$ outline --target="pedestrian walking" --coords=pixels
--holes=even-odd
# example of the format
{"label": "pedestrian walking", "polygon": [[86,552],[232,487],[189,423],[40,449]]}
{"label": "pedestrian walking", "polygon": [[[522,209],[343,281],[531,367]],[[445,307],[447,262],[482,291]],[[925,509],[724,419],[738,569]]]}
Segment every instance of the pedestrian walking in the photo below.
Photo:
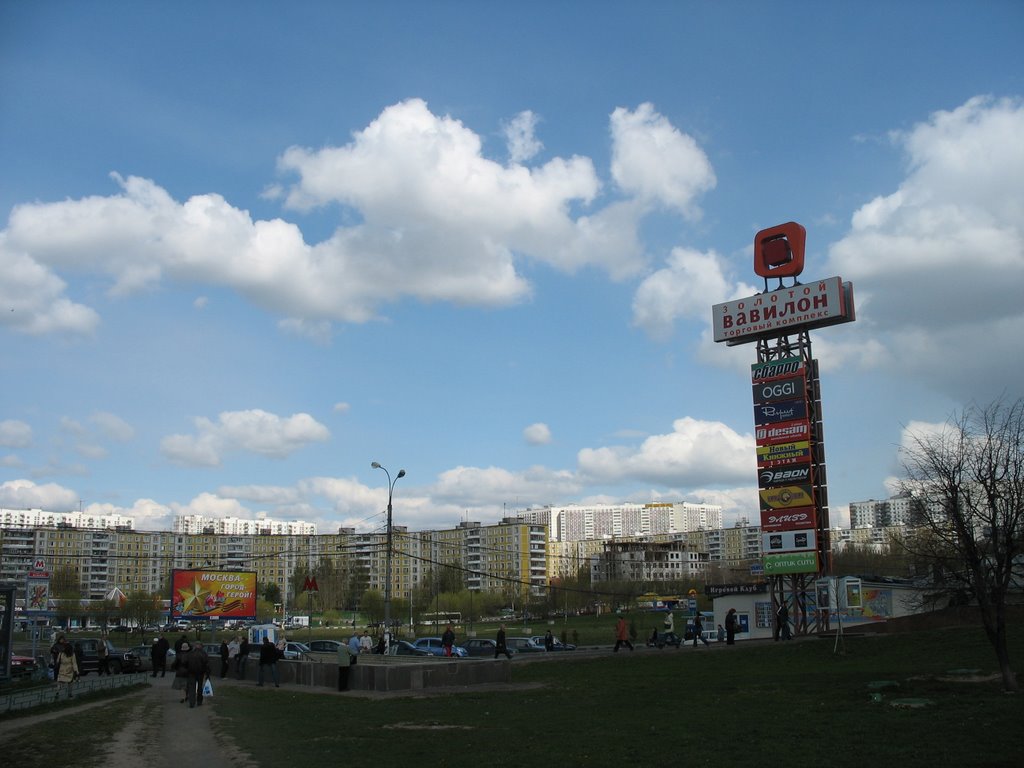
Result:
{"label": "pedestrian walking", "polygon": [[703,618],[699,612],[695,615],[694,622],[694,629],[693,648],[697,647],[698,640],[702,642],[705,647],[709,647],[709,643],[703,635]]}
{"label": "pedestrian walking", "polygon": [[617,622],[615,630],[616,641],[612,652],[618,652],[621,645],[624,645],[633,651],[634,647],[629,638],[629,629],[624,617],[620,616]]}
{"label": "pedestrian walking", "polygon": [[453,648],[455,640],[455,634],[452,625],[448,624],[442,636],[442,647],[444,656],[449,657],[453,656]]}
{"label": "pedestrian walking", "polygon": [[219,654],[221,662],[221,671],[220,676],[222,679],[226,677],[229,665],[231,650],[226,640],[222,639],[219,650]]}
{"label": "pedestrian walking", "polygon": [[158,670],[162,678],[166,675],[166,669],[167,657],[170,650],[169,643],[162,633],[154,641],[151,650],[152,672],[152,676],[156,677]]}
{"label": "pedestrian walking", "polygon": [[178,647],[172,667],[174,674],[174,678],[172,682],[172,689],[181,691],[181,696],[180,703],[187,702],[188,670],[186,657],[191,649],[191,645],[186,641],[178,643]]}
{"label": "pedestrian walking", "polygon": [[210,676],[210,665],[208,656],[201,642],[197,642],[191,646],[186,658],[185,665],[187,674],[186,695],[190,708],[203,705],[203,692],[204,684]]}
{"label": "pedestrian walking", "polygon": [[735,608],[729,608],[725,621],[726,643],[733,646],[735,639],[735,635],[738,629],[738,620]]}
{"label": "pedestrian walking", "polygon": [[269,670],[271,676],[275,687],[279,687],[279,682],[277,668],[276,664],[279,657],[280,652],[277,647],[273,644],[269,637],[265,636],[260,647],[260,653],[257,685],[262,688],[265,670]]}
{"label": "pedestrian walking", "polygon": [[508,649],[507,645],[506,636],[505,625],[501,624],[496,636],[495,645],[495,651],[494,658],[497,659],[499,655],[503,653],[508,659],[512,659],[512,655]]}
{"label": "pedestrian walking", "polygon": [[57,694],[55,698],[59,698],[62,689],[67,690],[68,698],[73,698],[73,685],[79,678],[79,668],[73,647],[69,642],[65,641],[58,657],[58,666],[54,673],[57,684]]}
{"label": "pedestrian walking", "polygon": [[250,653],[250,645],[247,636],[242,635],[240,640],[238,654],[236,658],[236,675],[237,679],[244,680],[246,677],[246,669],[248,657]]}

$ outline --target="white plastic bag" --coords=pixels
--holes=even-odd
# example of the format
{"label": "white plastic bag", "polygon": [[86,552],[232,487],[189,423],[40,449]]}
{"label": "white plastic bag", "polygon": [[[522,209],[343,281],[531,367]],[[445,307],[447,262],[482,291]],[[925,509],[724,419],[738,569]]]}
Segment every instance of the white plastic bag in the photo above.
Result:
{"label": "white plastic bag", "polygon": [[211,678],[207,678],[204,684],[203,689],[203,697],[211,697],[214,695],[212,683],[210,679]]}

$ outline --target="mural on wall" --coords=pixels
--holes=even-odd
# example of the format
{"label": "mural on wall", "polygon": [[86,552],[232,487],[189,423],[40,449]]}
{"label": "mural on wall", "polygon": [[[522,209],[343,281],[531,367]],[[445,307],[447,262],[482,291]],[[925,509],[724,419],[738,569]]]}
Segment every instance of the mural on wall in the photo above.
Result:
{"label": "mural on wall", "polygon": [[866,618],[886,619],[893,616],[893,601],[892,590],[887,588],[862,588],[862,615]]}

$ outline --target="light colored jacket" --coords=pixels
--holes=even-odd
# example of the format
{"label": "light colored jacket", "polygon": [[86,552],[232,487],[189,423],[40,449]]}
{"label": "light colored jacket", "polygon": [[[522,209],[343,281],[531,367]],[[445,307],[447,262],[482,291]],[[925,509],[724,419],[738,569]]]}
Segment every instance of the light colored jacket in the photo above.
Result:
{"label": "light colored jacket", "polygon": [[57,681],[61,683],[72,683],[78,675],[79,671],[77,660],[74,654],[69,656],[62,653],[59,657],[59,668],[57,677]]}

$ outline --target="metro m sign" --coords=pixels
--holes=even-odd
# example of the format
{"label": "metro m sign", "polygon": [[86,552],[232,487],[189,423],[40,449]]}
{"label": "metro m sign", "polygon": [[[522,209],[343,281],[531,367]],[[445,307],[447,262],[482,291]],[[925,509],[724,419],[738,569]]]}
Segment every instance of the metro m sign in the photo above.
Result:
{"label": "metro m sign", "polygon": [[317,583],[315,577],[307,576],[304,581],[303,591],[308,592],[313,592],[318,593],[319,591]]}

